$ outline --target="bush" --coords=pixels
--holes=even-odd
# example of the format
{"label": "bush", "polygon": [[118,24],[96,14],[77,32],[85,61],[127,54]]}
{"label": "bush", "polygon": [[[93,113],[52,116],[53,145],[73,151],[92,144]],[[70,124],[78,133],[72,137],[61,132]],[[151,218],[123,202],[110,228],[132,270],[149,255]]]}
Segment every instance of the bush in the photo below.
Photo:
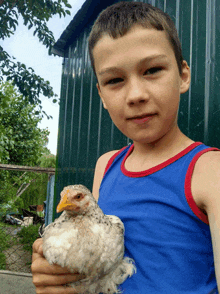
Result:
{"label": "bush", "polygon": [[20,240],[19,242],[22,244],[24,244],[24,249],[32,253],[32,245],[37,238],[39,238],[38,230],[41,224],[37,224],[39,225],[31,225],[27,227],[23,227],[17,234],[19,236]]}
{"label": "bush", "polygon": [[0,253],[0,270],[5,270],[6,268],[6,258],[4,254],[2,253]]}
{"label": "bush", "polygon": [[10,247],[10,241],[11,239],[9,235],[7,234],[6,233],[2,228],[4,227],[2,226],[4,225],[0,224],[0,252],[4,251],[5,250]]}
{"label": "bush", "polygon": [[0,223],[0,270],[5,270],[6,262],[6,258],[4,253],[2,252],[7,249],[12,245],[10,245],[11,241],[11,237],[7,234],[6,233],[3,228],[5,226]]}

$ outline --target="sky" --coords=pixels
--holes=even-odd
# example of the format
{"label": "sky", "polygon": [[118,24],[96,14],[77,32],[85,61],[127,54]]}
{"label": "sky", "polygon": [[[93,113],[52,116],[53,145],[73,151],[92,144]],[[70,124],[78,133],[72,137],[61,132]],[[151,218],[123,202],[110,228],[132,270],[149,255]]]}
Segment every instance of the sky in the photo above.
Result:
{"label": "sky", "polygon": [[[18,60],[23,63],[28,67],[32,67],[35,71],[36,74],[49,81],[55,93],[60,96],[62,65],[62,57],[48,55],[48,49],[38,41],[37,37],[33,36],[33,29],[31,30],[24,26],[22,18],[19,20],[19,24],[13,36],[0,42],[3,49]],[[58,130],[59,110],[59,105],[52,102],[53,99],[49,99],[41,95],[40,97],[43,109],[47,114],[53,116],[53,119],[48,120],[45,116],[38,126],[42,129],[48,128],[50,133],[47,147],[51,152],[52,154],[56,155]],[[67,15],[66,18],[57,16],[53,17],[48,23],[48,27],[53,33],[56,41],[58,40],[62,33],[66,28],[77,12],[86,0],[67,0],[72,7],[70,10],[71,12],[71,16]]]}

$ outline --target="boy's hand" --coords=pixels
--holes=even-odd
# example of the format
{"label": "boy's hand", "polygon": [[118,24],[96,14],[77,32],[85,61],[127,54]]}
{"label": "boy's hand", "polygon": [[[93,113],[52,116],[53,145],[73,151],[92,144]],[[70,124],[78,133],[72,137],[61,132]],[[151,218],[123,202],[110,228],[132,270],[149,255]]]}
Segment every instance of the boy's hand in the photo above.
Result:
{"label": "boy's hand", "polygon": [[86,277],[77,273],[70,273],[69,270],[58,265],[50,265],[47,261],[43,255],[43,251],[42,246],[43,241],[41,237],[35,241],[33,245],[32,265],[31,267],[33,278],[33,284],[35,285],[37,294],[67,294],[80,293],[79,289],[66,286],[64,285],[71,282],[75,282]]}

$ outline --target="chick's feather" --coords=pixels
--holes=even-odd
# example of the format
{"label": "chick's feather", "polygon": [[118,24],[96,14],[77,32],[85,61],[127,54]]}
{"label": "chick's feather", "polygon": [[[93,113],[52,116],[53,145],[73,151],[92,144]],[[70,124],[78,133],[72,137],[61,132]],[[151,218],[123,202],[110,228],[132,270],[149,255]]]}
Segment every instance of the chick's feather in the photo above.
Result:
{"label": "chick's feather", "polygon": [[59,218],[45,228],[43,236],[43,254],[50,264],[58,264],[63,267],[67,267],[72,273],[77,272],[86,276],[86,278],[70,285],[80,287],[80,293],[89,294],[96,294],[100,293],[107,294],[121,293],[118,289],[118,285],[124,282],[127,278],[135,273],[136,268],[132,259],[128,257],[124,258],[124,226],[121,220],[117,216],[109,215],[105,215],[98,205],[91,192],[84,185],[74,185],[65,187],[61,194],[61,203],[65,197],[66,205],[63,209],[64,211]]}

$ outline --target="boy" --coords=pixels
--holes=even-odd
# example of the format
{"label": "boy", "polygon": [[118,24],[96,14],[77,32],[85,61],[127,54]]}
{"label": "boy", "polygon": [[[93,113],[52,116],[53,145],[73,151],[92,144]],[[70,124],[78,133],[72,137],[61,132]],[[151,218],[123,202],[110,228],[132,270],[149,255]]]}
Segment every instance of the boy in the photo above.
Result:
{"label": "boy", "polygon": [[[180,95],[189,89],[190,81],[190,69],[182,57],[181,48],[174,24],[166,14],[148,4],[135,2],[120,2],[103,11],[95,23],[89,38],[89,46],[91,61],[98,81],[97,86],[99,94],[114,123],[134,143],[118,151],[112,151],[101,156],[97,162],[94,179],[93,194],[105,214],[114,214],[120,217],[125,225],[125,253],[136,261],[137,273],[129,279],[121,286],[124,293],[179,294],[200,294],[217,293],[217,282],[220,286],[220,257],[218,248],[220,244],[220,199],[219,195],[220,187],[220,155],[216,148],[209,148],[201,143],[192,141],[181,132],[177,124],[177,118]],[[63,288],[63,284],[83,278],[77,274],[72,275],[57,265],[49,266],[42,253],[41,240],[37,240],[34,244],[32,271],[37,293],[78,293],[76,288]]]}

